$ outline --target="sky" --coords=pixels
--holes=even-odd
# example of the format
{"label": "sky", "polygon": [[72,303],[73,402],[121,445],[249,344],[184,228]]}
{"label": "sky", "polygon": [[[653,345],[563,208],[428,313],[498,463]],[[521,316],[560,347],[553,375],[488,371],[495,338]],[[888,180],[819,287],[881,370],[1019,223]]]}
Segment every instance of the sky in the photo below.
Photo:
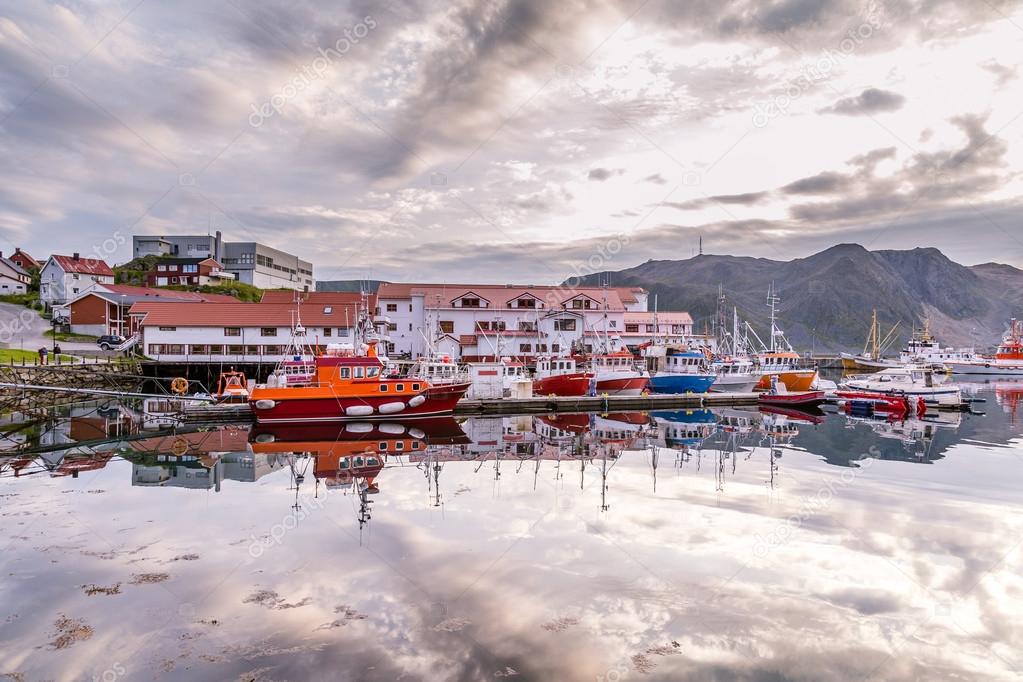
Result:
{"label": "sky", "polygon": [[317,278],[552,283],[592,271],[624,269],[651,259],[682,259],[703,252],[790,260],[848,241],[876,249],[936,246],[959,263],[1003,262],[1023,267],[1023,77],[1023,0],[688,0],[509,0],[492,2],[241,0],[0,2],[0,252],[20,247],[37,257],[76,251],[117,263],[130,259],[133,234],[202,234],[219,229],[228,240],[259,241],[312,260]]}

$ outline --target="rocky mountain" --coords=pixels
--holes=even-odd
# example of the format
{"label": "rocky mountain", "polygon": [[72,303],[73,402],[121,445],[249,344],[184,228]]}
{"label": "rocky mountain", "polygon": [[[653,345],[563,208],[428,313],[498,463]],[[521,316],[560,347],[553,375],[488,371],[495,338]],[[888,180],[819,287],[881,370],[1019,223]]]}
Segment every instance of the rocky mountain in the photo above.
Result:
{"label": "rocky mountain", "polygon": [[1023,316],[1023,271],[1007,265],[992,263],[967,267],[952,261],[935,248],[870,251],[857,244],[841,244],[805,258],[785,261],[745,257],[702,255],[688,259],[651,261],[619,272],[602,272],[584,278],[584,283],[641,286],[647,289],[661,310],[687,310],[693,315],[698,332],[709,330],[714,320],[719,284],[730,306],[737,306],[740,314],[766,339],[769,315],[765,297],[772,283],[780,297],[779,320],[794,346],[819,352],[862,349],[874,308],[886,330],[899,322],[899,342],[906,340],[914,327],[929,319],[932,332],[945,344],[987,347],[997,343],[1011,316]]}

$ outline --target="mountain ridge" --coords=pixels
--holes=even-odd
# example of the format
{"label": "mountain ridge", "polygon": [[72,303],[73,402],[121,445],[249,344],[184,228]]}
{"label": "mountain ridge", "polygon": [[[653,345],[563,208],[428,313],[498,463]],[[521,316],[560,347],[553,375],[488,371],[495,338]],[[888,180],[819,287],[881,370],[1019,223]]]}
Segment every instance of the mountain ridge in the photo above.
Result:
{"label": "mountain ridge", "polygon": [[991,263],[967,266],[954,262],[936,247],[921,247],[905,250],[870,250],[858,244],[844,242],[803,258],[786,261],[763,258],[704,254],[681,260],[653,260],[619,271],[606,271],[579,278],[579,284],[594,285],[604,281],[617,286],[642,286],[650,292],[651,308],[656,304],[662,310],[688,310],[694,317],[696,332],[708,332],[715,316],[719,283],[730,307],[735,304],[741,316],[761,332],[770,325],[766,297],[768,288],[773,286],[782,298],[778,311],[779,323],[795,346],[822,353],[862,349],[874,308],[885,330],[900,322],[897,337],[901,343],[927,319],[935,336],[944,344],[990,347],[997,343],[1011,316],[1023,316],[1023,270],[1005,264]]}

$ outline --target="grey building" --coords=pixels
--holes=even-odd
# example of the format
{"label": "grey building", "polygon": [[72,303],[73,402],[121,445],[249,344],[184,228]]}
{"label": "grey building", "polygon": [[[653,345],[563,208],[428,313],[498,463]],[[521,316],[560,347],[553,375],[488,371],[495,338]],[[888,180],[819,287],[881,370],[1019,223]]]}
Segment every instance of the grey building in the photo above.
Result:
{"label": "grey building", "polygon": [[224,254],[221,260],[225,270],[234,274],[239,281],[264,289],[287,288],[303,291],[315,291],[312,264],[286,252],[271,248],[255,242],[229,242],[224,244]]}
{"label": "grey building", "polygon": [[225,271],[234,274],[238,281],[263,289],[287,288],[303,291],[315,290],[312,264],[292,254],[254,242],[224,242],[218,230],[214,235],[184,236],[133,236],[133,253],[135,258],[152,255],[186,258],[213,258],[223,265]]}

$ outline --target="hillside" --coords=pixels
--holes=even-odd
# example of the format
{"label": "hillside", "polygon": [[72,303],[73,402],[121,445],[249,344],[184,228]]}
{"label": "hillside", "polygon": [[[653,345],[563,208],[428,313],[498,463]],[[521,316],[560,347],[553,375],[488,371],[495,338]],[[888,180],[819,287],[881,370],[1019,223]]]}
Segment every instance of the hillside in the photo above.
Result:
{"label": "hillside", "polygon": [[759,331],[767,330],[769,314],[765,296],[772,282],[781,296],[779,319],[791,342],[799,348],[826,351],[861,349],[873,308],[886,328],[900,321],[901,339],[907,339],[913,327],[921,325],[925,317],[930,319],[932,330],[944,344],[987,346],[996,344],[1011,315],[1023,316],[1023,271],[1010,266],[992,263],[969,267],[953,262],[935,248],[870,251],[856,244],[842,244],[805,258],[786,261],[743,257],[704,255],[677,261],[652,261],[618,272],[597,273],[582,280],[591,286],[608,279],[612,285],[642,286],[649,291],[652,308],[655,294],[660,310],[689,310],[700,333],[709,328],[714,315],[719,283],[727,299]]}
{"label": "hillside", "polygon": [[316,281],[316,292],[351,292],[358,293],[365,291],[368,293],[375,293],[382,281],[376,280],[335,280],[331,281]]}

